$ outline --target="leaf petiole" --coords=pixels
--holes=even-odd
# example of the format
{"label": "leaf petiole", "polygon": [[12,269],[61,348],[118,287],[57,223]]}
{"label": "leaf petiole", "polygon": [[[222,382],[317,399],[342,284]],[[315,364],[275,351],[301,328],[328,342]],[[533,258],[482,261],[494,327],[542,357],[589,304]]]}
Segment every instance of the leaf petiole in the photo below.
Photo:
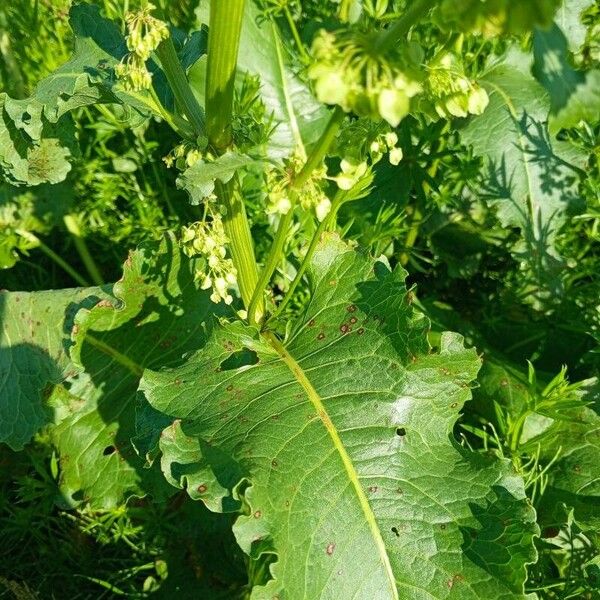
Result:
{"label": "leaf petiole", "polygon": [[286,237],[293,218],[293,212],[297,202],[297,196],[315,169],[321,164],[337,133],[344,117],[343,111],[338,105],[332,113],[326,127],[309,156],[303,167],[290,184],[290,194],[291,206],[287,213],[283,215],[280,221],[273,244],[259,278],[248,310],[248,316],[250,323],[257,324],[260,319],[256,316],[256,310],[264,292],[281,258]]}

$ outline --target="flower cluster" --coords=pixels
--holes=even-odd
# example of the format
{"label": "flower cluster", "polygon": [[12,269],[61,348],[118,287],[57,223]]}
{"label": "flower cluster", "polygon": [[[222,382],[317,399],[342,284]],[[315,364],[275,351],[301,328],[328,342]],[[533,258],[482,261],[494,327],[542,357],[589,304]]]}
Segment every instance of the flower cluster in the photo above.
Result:
{"label": "flower cluster", "polygon": [[214,159],[213,155],[209,152],[204,153],[195,145],[188,142],[183,142],[174,147],[162,160],[169,169],[175,165],[178,169],[183,170],[192,166],[200,160],[204,158],[209,160],[209,161]]}
{"label": "flower cluster", "polygon": [[546,27],[551,25],[556,11],[562,0],[443,0],[436,11],[436,21],[442,28],[482,34],[486,37],[492,37],[503,33],[518,34],[528,31],[537,26]]}
{"label": "flower cluster", "polygon": [[139,91],[150,88],[152,82],[152,75],[147,68],[146,63],[152,53],[164,39],[168,38],[169,34],[167,25],[162,21],[152,16],[151,13],[156,7],[149,2],[144,8],[136,12],[127,13],[125,17],[128,33],[126,41],[129,52],[115,68],[116,75],[123,80],[125,88],[132,91]]}
{"label": "flower cluster", "polygon": [[366,118],[353,120],[342,129],[337,139],[336,144],[335,154],[341,158],[348,159],[352,162],[359,163],[368,159],[373,164],[378,162],[388,153],[389,162],[394,165],[398,164],[403,156],[402,150],[398,145],[398,136],[387,124]]}
{"label": "flower cluster", "polygon": [[410,100],[422,90],[418,75],[418,67],[422,59],[422,51],[417,45],[411,44],[406,45],[399,51],[395,49],[389,52],[380,52],[375,49],[377,34],[366,34],[348,31],[336,33],[320,30],[313,43],[312,50],[314,60],[308,71],[308,76],[314,83],[316,95],[321,102],[340,105],[346,113],[351,111],[360,116],[385,119],[390,125],[395,126],[410,112]]}
{"label": "flower cluster", "polygon": [[389,162],[393,165],[398,165],[404,156],[402,150],[398,145],[398,135],[383,124],[374,122],[368,119],[357,119],[343,129],[338,140],[336,154],[342,158],[340,164],[341,172],[336,176],[332,178],[341,190],[349,190],[371,173],[371,167],[380,161],[387,153]]}
{"label": "flower cluster", "polygon": [[323,220],[329,212],[331,203],[321,186],[327,175],[325,166],[313,170],[310,177],[299,192],[295,192],[291,186],[293,176],[301,170],[304,160],[296,153],[282,169],[273,168],[266,172],[266,186],[268,197],[267,214],[287,214],[292,207],[292,201],[290,195],[297,193],[301,207],[305,210],[314,210],[319,221]]}
{"label": "flower cluster", "polygon": [[227,304],[231,304],[234,298],[229,292],[230,288],[236,286],[236,271],[230,258],[226,258],[227,251],[226,246],[228,239],[225,233],[221,215],[217,212],[213,212],[211,223],[203,222],[198,222],[182,229],[182,245],[184,253],[188,256],[202,256],[205,260],[205,270],[196,272],[196,276],[200,282],[201,288],[207,290],[213,288],[210,297],[211,301],[217,303],[222,300]]}
{"label": "flower cluster", "polygon": [[483,88],[466,77],[455,55],[447,53],[428,66],[429,76],[427,83],[427,91],[438,115],[443,118],[460,117],[465,117],[469,114],[481,115],[489,103],[487,92]]}

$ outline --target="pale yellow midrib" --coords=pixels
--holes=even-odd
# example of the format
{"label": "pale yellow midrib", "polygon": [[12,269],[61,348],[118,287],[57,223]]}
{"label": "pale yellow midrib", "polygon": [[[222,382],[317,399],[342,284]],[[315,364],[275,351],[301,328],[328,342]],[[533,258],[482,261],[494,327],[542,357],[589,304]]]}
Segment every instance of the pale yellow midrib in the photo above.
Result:
{"label": "pale yellow midrib", "polygon": [[302,387],[316,410],[321,421],[324,425],[342,461],[349,478],[358,498],[362,510],[370,529],[389,581],[392,594],[392,600],[399,600],[399,597],[392,568],[382,536],[373,511],[359,480],[358,475],[341,439],[319,395],[300,366],[277,337],[272,332],[264,332],[264,336],[276,351]]}

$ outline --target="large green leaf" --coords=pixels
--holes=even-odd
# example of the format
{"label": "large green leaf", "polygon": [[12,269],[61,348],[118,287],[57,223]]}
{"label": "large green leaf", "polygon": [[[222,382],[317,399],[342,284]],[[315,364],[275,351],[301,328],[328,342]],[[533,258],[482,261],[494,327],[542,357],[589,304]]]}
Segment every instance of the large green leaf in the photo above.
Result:
{"label": "large green leaf", "polygon": [[[286,158],[296,147],[302,153],[305,149],[316,141],[322,132],[329,118],[328,111],[313,96],[307,84],[296,75],[290,65],[279,28],[273,19],[263,17],[253,2],[249,0],[246,4],[238,58],[238,71],[260,76],[260,96],[268,112],[272,114],[277,126],[269,142],[268,153],[272,158]],[[205,64],[199,63],[190,70],[190,82],[197,87],[197,93],[203,97],[204,74]],[[196,13],[201,23],[208,23],[208,3],[202,3]]]}
{"label": "large green leaf", "polygon": [[321,244],[311,263],[311,299],[302,318],[291,329],[285,341],[239,323],[215,323],[207,345],[178,368],[145,372],[140,386],[152,407],[176,420],[161,435],[165,475],[216,510],[232,510],[241,499],[246,508],[234,527],[239,544],[249,555],[276,554],[270,582],[253,590],[252,598],[382,599],[387,598],[522,598],[526,564],[536,559],[531,540],[536,531],[533,512],[526,501],[521,480],[507,463],[464,450],[453,440],[452,429],[481,363],[473,350],[466,350],[459,335],[443,334],[439,350],[432,352],[426,340],[428,321],[412,308],[401,270],[391,273],[387,266],[331,240]]}
{"label": "large green leaf", "polygon": [[106,296],[99,287],[37,292],[0,292],[0,440],[14,449],[21,449],[41,427],[52,419],[52,412],[44,399],[51,394],[53,386],[79,370],[69,360],[66,339],[72,325],[74,315],[81,303],[94,303]]}
{"label": "large green leaf", "polygon": [[555,24],[550,30],[536,30],[534,34],[534,56],[533,73],[546,90],[550,96],[551,106],[550,130],[553,134],[561,129],[576,126],[582,121],[587,121],[592,124],[600,121],[600,70],[595,70],[588,73],[583,73],[574,69],[569,62],[569,53],[567,39],[559,27]]}
{"label": "large green leaf", "polygon": [[567,143],[552,140],[548,131],[546,121],[550,106],[548,95],[530,73],[530,58],[513,50],[504,60],[493,65],[480,80],[488,91],[490,103],[483,115],[473,118],[462,132],[463,140],[472,146],[476,154],[485,158],[486,172],[480,194],[496,209],[499,220],[506,227],[518,227],[521,231],[521,240],[514,249],[514,255],[533,273],[535,284],[530,293],[535,294],[535,288],[556,294],[560,291],[559,275],[562,264],[554,245],[557,233],[567,220],[569,212],[579,208],[578,185],[584,158],[580,151]]}
{"label": "large green leaf", "polygon": [[81,4],[73,6],[70,13],[70,22],[75,38],[75,51],[71,60],[40,82],[31,97],[21,100],[12,99],[5,94],[0,94],[0,170],[11,183],[33,185],[47,182],[54,183],[64,180],[71,167],[70,163],[77,149],[73,124],[69,112],[77,108],[97,103],[124,103],[136,109],[147,113],[153,109],[155,103],[142,94],[130,93],[115,87],[116,80],[112,68],[127,52],[125,41],[116,24],[102,17],[97,6]]}
{"label": "large green leaf", "polygon": [[56,390],[51,399],[57,414],[51,435],[60,455],[61,475],[60,488],[69,503],[85,500],[95,507],[112,507],[131,494],[161,493],[152,470],[145,468],[145,460],[137,455],[130,441],[135,433],[136,393],[143,368],[177,364],[184,353],[196,350],[204,343],[202,324],[215,305],[211,303],[206,292],[200,290],[195,279],[195,262],[185,257],[172,237],[166,237],[161,244],[148,244],[130,254],[125,265],[123,278],[113,287],[113,297],[103,299],[93,307],[80,310],[75,318],[71,356],[84,373],[68,380]]}
{"label": "large green leaf", "polygon": [[570,50],[574,52],[578,51],[585,41],[586,32],[586,28],[582,21],[582,13],[587,9],[594,4],[594,0],[563,0],[562,6],[558,10],[555,17],[556,22],[567,37]]}
{"label": "large green leaf", "polygon": [[54,186],[46,184],[27,189],[13,187],[8,184],[0,185],[0,269],[12,267],[17,261],[19,257],[18,251],[24,251],[37,245],[38,241],[25,233],[44,233],[61,221],[64,216],[71,208],[74,196],[72,188],[63,183]]}

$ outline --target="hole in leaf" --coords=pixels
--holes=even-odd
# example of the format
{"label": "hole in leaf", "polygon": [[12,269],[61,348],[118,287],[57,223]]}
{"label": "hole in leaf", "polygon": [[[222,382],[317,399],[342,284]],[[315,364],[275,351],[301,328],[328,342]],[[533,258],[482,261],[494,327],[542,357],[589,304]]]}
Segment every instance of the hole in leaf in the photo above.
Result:
{"label": "hole in leaf", "polygon": [[396,536],[397,537],[401,536],[400,535],[398,530],[395,526],[391,528],[391,530]]}
{"label": "hole in leaf", "polygon": [[220,369],[225,371],[237,369],[246,366],[253,365],[259,362],[258,355],[253,351],[245,348],[234,353],[220,364]]}
{"label": "hole in leaf", "polygon": [[400,427],[396,429],[396,435],[398,435],[400,437],[404,437],[406,434],[406,430],[404,427]]}
{"label": "hole in leaf", "polygon": [[105,447],[103,451],[103,455],[105,456],[109,456],[115,453],[116,451],[116,447],[112,445],[108,445],[110,446]]}

